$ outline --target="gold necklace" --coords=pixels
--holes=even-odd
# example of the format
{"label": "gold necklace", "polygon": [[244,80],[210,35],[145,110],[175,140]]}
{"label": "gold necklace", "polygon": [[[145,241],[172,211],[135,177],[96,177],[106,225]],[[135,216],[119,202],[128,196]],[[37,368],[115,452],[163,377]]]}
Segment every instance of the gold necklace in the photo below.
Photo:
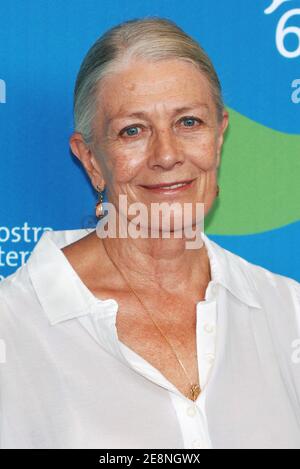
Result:
{"label": "gold necklace", "polygon": [[167,338],[158,325],[154,320],[148,309],[143,303],[142,301],[135,291],[131,286],[129,282],[124,274],[116,264],[114,260],[110,257],[108,253],[104,241],[103,245],[107,255],[116,269],[120,274],[125,282],[128,286],[134,295],[140,303],[142,307],[148,314],[152,321],[166,341],[171,348],[176,358],[183,370],[185,374],[188,379],[190,386],[190,390],[187,396],[190,400],[196,401],[201,391],[199,384],[192,384],[183,364],[177,354],[172,345]]}

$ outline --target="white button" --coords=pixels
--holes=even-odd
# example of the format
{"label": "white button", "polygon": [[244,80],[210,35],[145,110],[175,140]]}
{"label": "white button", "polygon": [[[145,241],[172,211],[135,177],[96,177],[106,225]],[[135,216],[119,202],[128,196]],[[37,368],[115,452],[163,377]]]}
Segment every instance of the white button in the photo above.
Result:
{"label": "white button", "polygon": [[192,443],[192,448],[202,448],[203,446],[202,441],[199,439],[195,439]]}
{"label": "white button", "polygon": [[191,417],[195,416],[197,412],[196,407],[193,405],[191,405],[187,407],[186,410],[187,415]]}
{"label": "white button", "polygon": [[207,353],[206,352],[205,357],[208,362],[208,363],[212,364],[213,363],[215,359],[215,355],[212,353]]}
{"label": "white button", "polygon": [[215,328],[214,324],[209,323],[205,323],[203,327],[205,332],[210,333],[215,332]]}

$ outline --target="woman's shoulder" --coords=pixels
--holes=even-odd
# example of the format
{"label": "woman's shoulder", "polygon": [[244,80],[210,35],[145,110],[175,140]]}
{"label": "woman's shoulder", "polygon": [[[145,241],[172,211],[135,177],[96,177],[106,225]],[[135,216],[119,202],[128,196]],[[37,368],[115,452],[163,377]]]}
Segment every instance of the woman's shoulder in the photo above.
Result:
{"label": "woman's shoulder", "polygon": [[248,267],[251,274],[257,285],[263,287],[268,288],[275,292],[278,291],[278,293],[288,293],[290,292],[298,295],[298,299],[300,300],[300,283],[295,279],[285,275],[275,272],[260,265],[247,261]]}
{"label": "woman's shoulder", "polygon": [[[56,322],[59,318],[76,316],[82,311],[89,309],[95,298],[84,282],[94,275],[87,267],[93,257],[90,249],[86,247],[92,238],[93,229],[81,229],[79,230],[51,231],[44,233],[33,249],[27,261],[12,274],[0,282],[0,325],[14,322],[19,330],[21,323],[25,328],[25,321],[28,326],[33,322],[43,321],[41,325],[48,326],[45,321]],[[87,269],[89,275],[83,275]]]}
{"label": "woman's shoulder", "polygon": [[300,325],[300,284],[296,279],[277,273],[258,265],[250,263],[250,268],[252,275],[252,277],[260,294],[262,303],[272,304],[272,306],[282,313],[289,314],[289,311],[294,317],[294,313],[296,313]]}
{"label": "woman's shoulder", "polygon": [[268,309],[279,309],[283,304],[291,310],[296,310],[300,320],[300,283],[295,279],[273,271],[263,266],[250,261],[233,252],[228,250],[211,240],[209,240],[209,246],[212,254],[211,258],[218,266],[222,276],[230,280],[230,284],[234,286],[236,291],[241,288],[251,290],[257,302]]}
{"label": "woman's shoulder", "polygon": [[212,258],[216,260],[223,270],[232,268],[236,268],[241,275],[251,276],[252,278],[256,278],[257,282],[261,282],[265,284],[270,284],[274,286],[281,285],[300,290],[300,283],[295,279],[290,277],[273,271],[259,264],[252,262],[236,253],[225,248],[206,236],[208,240],[208,246],[209,250],[212,254]]}
{"label": "woman's shoulder", "polygon": [[295,279],[290,277],[273,271],[261,265],[251,262],[240,256],[231,252],[227,251],[227,256],[235,266],[238,266],[239,271],[245,280],[245,282],[254,285],[257,296],[261,304],[269,308],[272,306],[275,309],[279,309],[284,306],[286,310],[292,311],[293,314],[295,310],[300,320],[300,283]]}
{"label": "woman's shoulder", "polygon": [[286,275],[276,272],[265,267],[237,256],[241,261],[244,267],[256,282],[266,286],[269,285],[274,288],[282,288],[300,291],[300,283],[295,279]]}
{"label": "woman's shoulder", "polygon": [[36,299],[34,290],[31,283],[29,274],[28,273],[27,264],[25,263],[16,270],[16,271],[5,278],[0,283],[0,324],[3,324],[4,319],[11,319],[11,316],[19,311],[28,312]]}

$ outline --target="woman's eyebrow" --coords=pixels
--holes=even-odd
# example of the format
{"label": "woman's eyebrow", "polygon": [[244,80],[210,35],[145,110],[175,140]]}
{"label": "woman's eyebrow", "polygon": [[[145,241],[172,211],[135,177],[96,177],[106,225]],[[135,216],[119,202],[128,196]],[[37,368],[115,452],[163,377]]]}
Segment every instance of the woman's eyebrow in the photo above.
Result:
{"label": "woman's eyebrow", "polygon": [[[148,113],[144,111],[136,111],[129,113],[125,111],[124,111],[108,119],[108,125],[113,121],[118,119],[127,118],[144,118],[148,116]],[[209,107],[206,103],[195,102],[185,106],[174,108],[171,114],[173,116],[179,113],[189,111],[193,109],[200,108],[204,108],[208,111]]]}
{"label": "woman's eyebrow", "polygon": [[189,111],[193,109],[200,108],[204,108],[208,110],[209,108],[209,106],[205,103],[200,103],[196,102],[185,106],[176,108],[174,109],[173,114],[174,115],[178,113]]}

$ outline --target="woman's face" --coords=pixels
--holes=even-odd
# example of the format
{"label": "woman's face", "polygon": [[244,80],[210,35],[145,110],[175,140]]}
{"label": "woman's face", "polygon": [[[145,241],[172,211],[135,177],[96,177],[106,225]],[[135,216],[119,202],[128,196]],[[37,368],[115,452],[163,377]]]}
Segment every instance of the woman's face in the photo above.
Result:
{"label": "woman's face", "polygon": [[[208,213],[216,196],[217,174],[224,131],[227,125],[228,116],[225,111],[222,122],[218,121],[215,104],[210,94],[208,80],[193,64],[180,60],[173,59],[154,63],[140,60],[129,63],[126,67],[103,79],[99,91],[99,107],[94,123],[94,145],[96,149],[96,156],[107,190],[108,200],[118,206],[118,197],[121,193],[127,196],[127,203],[142,202],[148,207],[154,202],[204,203],[204,214]],[[180,187],[161,187],[162,184],[174,185],[185,182],[190,183]]]}

